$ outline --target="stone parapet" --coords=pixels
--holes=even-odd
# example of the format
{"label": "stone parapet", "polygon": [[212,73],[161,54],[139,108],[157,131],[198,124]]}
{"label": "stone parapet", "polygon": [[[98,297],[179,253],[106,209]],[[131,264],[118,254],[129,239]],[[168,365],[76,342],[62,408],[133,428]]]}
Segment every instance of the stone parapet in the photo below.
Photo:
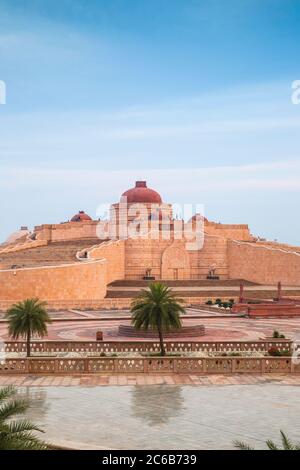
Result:
{"label": "stone parapet", "polygon": [[19,358],[8,358],[0,363],[0,375],[19,374],[46,374],[64,375],[68,374],[72,375],[77,374],[147,373],[190,374],[223,374],[252,373],[281,374],[300,373],[300,365],[295,363],[291,357],[272,358],[234,357],[216,357],[212,358],[194,357],[161,357],[141,358],[127,356],[120,358],[107,357],[89,358],[31,358],[27,359]]}
{"label": "stone parapet", "polygon": [[[55,355],[58,353],[85,353],[91,355],[98,355],[102,353],[116,353],[120,352],[129,354],[139,352],[159,353],[160,349],[160,345],[158,341],[143,341],[139,340],[121,341],[87,341],[41,340],[41,341],[31,341],[31,350],[32,354],[42,354]],[[250,352],[267,352],[271,347],[275,347],[280,351],[284,351],[289,350],[292,354],[293,346],[293,341],[286,339],[273,339],[269,340],[245,341],[229,341],[165,340],[165,348],[167,352],[177,353],[196,352],[207,353],[207,355],[218,352],[223,353],[252,351]],[[7,341],[0,344],[0,353],[12,354],[19,353],[26,353],[26,341]]]}

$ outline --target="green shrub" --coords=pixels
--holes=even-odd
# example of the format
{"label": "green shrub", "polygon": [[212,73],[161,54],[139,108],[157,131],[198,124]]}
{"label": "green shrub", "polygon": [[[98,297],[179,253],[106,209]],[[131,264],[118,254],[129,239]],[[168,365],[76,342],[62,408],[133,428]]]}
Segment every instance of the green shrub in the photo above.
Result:
{"label": "green shrub", "polygon": [[285,335],[280,333],[278,330],[274,330],[273,332],[273,336],[271,336],[275,339],[285,339]]}
{"label": "green shrub", "polygon": [[290,351],[286,349],[286,350],[281,351],[281,356],[288,357],[292,356],[291,355]]}
{"label": "green shrub", "polygon": [[215,304],[219,304],[218,305],[222,303],[222,299],[217,298],[215,301]]}
{"label": "green shrub", "polygon": [[280,357],[282,354],[280,350],[276,347],[272,346],[274,347],[271,347],[268,351],[268,355],[271,356],[276,357]]}
{"label": "green shrub", "polygon": [[212,300],[208,300],[206,303],[206,305],[213,305],[213,301]]}

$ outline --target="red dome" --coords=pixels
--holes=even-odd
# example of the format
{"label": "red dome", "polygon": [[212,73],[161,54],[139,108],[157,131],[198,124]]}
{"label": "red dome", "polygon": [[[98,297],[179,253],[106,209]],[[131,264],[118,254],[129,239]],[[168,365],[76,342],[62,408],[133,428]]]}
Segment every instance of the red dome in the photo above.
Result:
{"label": "red dome", "polygon": [[162,200],[160,195],[155,191],[147,187],[146,181],[137,181],[135,187],[127,191],[122,194],[122,198],[125,197],[127,198],[127,203],[131,204],[132,203],[145,203],[158,204],[162,204]]}
{"label": "red dome", "polygon": [[71,222],[75,222],[88,221],[92,220],[90,216],[88,215],[83,211],[79,211],[79,213],[73,216],[71,220]]}

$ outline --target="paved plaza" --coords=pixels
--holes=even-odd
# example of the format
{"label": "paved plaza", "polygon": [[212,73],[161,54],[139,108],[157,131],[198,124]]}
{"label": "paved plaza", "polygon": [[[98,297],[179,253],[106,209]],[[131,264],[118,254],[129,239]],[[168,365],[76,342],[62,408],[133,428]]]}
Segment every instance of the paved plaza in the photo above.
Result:
{"label": "paved plaza", "polygon": [[[269,318],[259,319],[254,319],[235,317],[227,313],[221,312],[212,313],[207,311],[195,309],[187,309],[187,318],[184,318],[183,325],[189,325],[204,324],[206,331],[205,335],[198,338],[191,338],[194,340],[239,340],[250,341],[272,335],[274,330],[278,330],[287,337],[294,338],[300,338],[300,319],[296,318],[292,319]],[[131,340],[133,339],[118,335],[118,326],[121,324],[130,324],[130,317],[128,312],[111,312],[107,311],[93,312],[66,311],[64,312],[55,312],[51,313],[53,323],[49,325],[48,330],[49,334],[48,339],[53,340],[65,340],[69,341],[84,340],[95,340],[97,331],[103,331],[104,336],[104,340],[113,341],[122,341]],[[9,339],[7,332],[7,323],[0,319],[0,340]]]}
{"label": "paved plaza", "polygon": [[4,375],[0,376],[0,387],[10,385],[21,387],[58,387],[60,386],[65,387],[82,386],[86,387],[109,386],[158,385],[183,385],[206,386],[244,385],[265,384],[273,383],[275,384],[300,386],[300,375],[284,374],[227,374],[200,375],[184,374],[144,374],[140,373],[136,374],[127,374],[123,373],[110,375],[108,374],[60,375]]}
{"label": "paved plaza", "polygon": [[244,440],[259,449],[265,448],[265,440],[269,438],[279,441],[279,430],[283,429],[291,439],[298,441],[300,434],[300,424],[297,418],[300,407],[299,385],[278,382],[273,378],[270,382],[261,384],[255,380],[252,385],[237,385],[225,386],[221,384],[201,387],[160,384],[150,386],[96,387],[76,386],[70,387],[20,386],[18,390],[21,396],[32,399],[32,406],[26,415],[45,430],[45,439],[55,444],[70,448],[83,449],[232,449],[234,439]]}
{"label": "paved plaza", "polygon": [[[15,385],[20,395],[30,399],[32,404],[26,416],[45,430],[45,439],[56,445],[77,449],[232,449],[234,439],[244,440],[258,449],[265,448],[265,440],[271,438],[278,442],[280,429],[284,430],[294,441],[300,440],[300,426],[297,418],[300,408],[300,374],[214,374],[210,375],[153,373],[130,373],[118,374],[100,373],[102,374],[70,375],[0,375],[0,386]],[[292,338],[298,338],[300,327],[299,319],[254,319],[235,317],[224,312],[212,312],[189,308],[183,325],[205,324],[206,334],[198,339],[203,340],[255,340],[271,335],[275,329]],[[103,331],[105,340],[132,340],[118,336],[119,323],[130,323],[129,311],[82,311],[70,310],[63,312],[50,312],[53,322],[49,327],[49,340],[95,340],[96,331]],[[2,317],[0,321],[0,338],[7,339],[7,324]]]}

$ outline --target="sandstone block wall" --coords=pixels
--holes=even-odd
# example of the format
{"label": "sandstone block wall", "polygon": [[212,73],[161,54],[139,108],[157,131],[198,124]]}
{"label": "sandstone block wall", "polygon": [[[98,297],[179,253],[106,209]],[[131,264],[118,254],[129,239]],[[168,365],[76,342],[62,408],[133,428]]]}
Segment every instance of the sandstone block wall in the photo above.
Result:
{"label": "sandstone block wall", "polygon": [[237,243],[229,240],[228,247],[229,278],[234,279],[240,278],[264,284],[275,284],[279,281],[286,285],[295,286],[300,286],[300,255],[294,252],[285,251],[281,248],[277,248],[254,243]]}
{"label": "sandstone block wall", "polygon": [[125,241],[125,279],[142,279],[145,275],[147,269],[152,268],[152,275],[159,279],[161,278],[161,260],[163,251],[170,245],[170,241],[145,239],[139,238],[141,239],[130,239]]}
{"label": "sandstone block wall", "polygon": [[191,268],[191,279],[205,279],[209,273],[210,269],[215,268],[215,274],[217,275],[222,279],[227,279],[228,277],[227,243],[227,239],[224,238],[206,235],[204,241],[203,248],[197,251],[191,251],[189,252]]}
{"label": "sandstone block wall", "polygon": [[90,259],[104,260],[106,264],[107,274],[107,284],[115,280],[124,279],[125,275],[125,240],[120,240],[118,241],[112,241],[104,242],[100,245],[94,247],[90,249],[88,253]]}
{"label": "sandstone block wall", "polygon": [[204,242],[203,248],[195,251],[186,251],[186,241],[159,240],[143,239],[127,240],[125,246],[125,279],[142,279],[145,274],[147,269],[151,267],[152,275],[159,279],[205,279],[213,265],[216,269],[216,273],[222,279],[228,278],[227,244],[228,240],[226,238],[211,236],[206,236]]}
{"label": "sandstone block wall", "polygon": [[70,301],[75,302],[79,300],[92,299],[103,299],[106,294],[107,277],[106,268],[106,263],[101,261],[79,263],[67,265],[32,268],[28,268],[13,270],[4,270],[0,271],[0,297],[1,301],[16,301],[31,297],[38,297],[43,300],[50,301]]}
{"label": "sandstone block wall", "polygon": [[35,227],[36,236],[38,240],[45,240],[54,242],[57,241],[65,241],[77,239],[82,239],[86,238],[89,239],[93,238],[97,238],[97,231],[101,225],[103,234],[107,230],[108,232],[107,221],[83,221],[81,222],[70,222],[59,224],[51,224],[43,225]]}
{"label": "sandstone block wall", "polygon": [[248,225],[244,224],[221,224],[213,222],[205,222],[205,230],[208,234],[235,240],[252,241],[253,238],[250,232]]}
{"label": "sandstone block wall", "polygon": [[38,247],[45,246],[48,244],[48,240],[28,240],[22,243],[17,243],[13,245],[9,245],[0,250],[0,254],[5,253],[11,253],[16,252]]}

